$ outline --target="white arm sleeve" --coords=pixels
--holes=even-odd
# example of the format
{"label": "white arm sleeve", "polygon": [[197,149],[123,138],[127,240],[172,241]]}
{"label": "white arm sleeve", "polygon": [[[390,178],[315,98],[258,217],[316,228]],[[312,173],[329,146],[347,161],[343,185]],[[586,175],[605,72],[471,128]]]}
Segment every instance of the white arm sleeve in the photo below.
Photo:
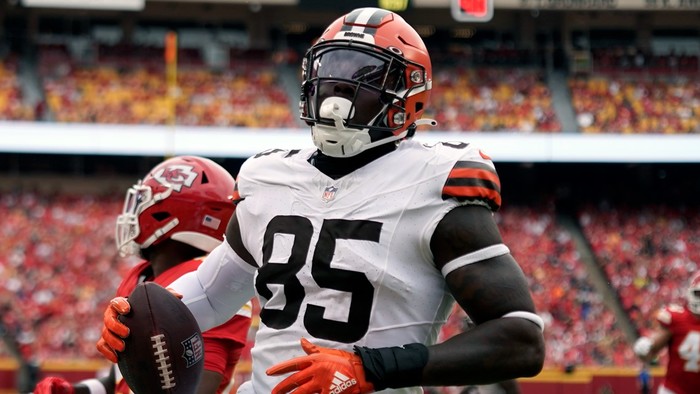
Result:
{"label": "white arm sleeve", "polygon": [[195,271],[183,275],[168,286],[183,295],[183,300],[195,317],[202,331],[215,327],[225,322],[237,313],[240,308],[254,296],[254,286],[253,281],[255,269],[238,256],[225,239],[221,244],[212,251]]}

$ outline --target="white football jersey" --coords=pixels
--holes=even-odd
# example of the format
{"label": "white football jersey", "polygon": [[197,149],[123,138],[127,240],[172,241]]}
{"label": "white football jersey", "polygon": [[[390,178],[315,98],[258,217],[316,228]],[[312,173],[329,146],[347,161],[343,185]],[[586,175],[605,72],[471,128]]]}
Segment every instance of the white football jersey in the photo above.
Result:
{"label": "white football jersey", "polygon": [[[307,162],[314,150],[270,150],[248,159],[241,168],[237,182],[237,194],[240,198],[236,213],[240,225],[243,242],[259,266],[255,276],[255,287],[261,303],[260,325],[252,352],[254,371],[247,389],[259,393],[268,393],[284,377],[268,377],[264,372],[275,364],[304,354],[299,341],[303,337],[318,345],[352,351],[354,345],[373,347],[399,346],[411,343],[433,344],[454,303],[442,274],[433,263],[430,242],[434,229],[447,212],[463,203],[485,204],[495,211],[500,204],[500,184],[491,160],[478,149],[464,143],[441,143],[430,146],[410,140],[400,143],[398,149],[337,180],[331,179]],[[420,388],[383,391],[394,393],[422,393]]]}

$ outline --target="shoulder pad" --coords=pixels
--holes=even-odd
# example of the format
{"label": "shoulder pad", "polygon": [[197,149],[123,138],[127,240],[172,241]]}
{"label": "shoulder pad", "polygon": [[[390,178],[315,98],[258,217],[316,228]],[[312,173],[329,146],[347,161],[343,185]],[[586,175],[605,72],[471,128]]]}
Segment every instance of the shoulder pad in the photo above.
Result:
{"label": "shoulder pad", "polygon": [[494,212],[500,208],[501,204],[501,187],[499,177],[491,161],[485,158],[478,159],[462,158],[455,163],[448,176],[442,190],[442,196],[443,200],[454,198],[461,202],[472,203],[484,203]]}

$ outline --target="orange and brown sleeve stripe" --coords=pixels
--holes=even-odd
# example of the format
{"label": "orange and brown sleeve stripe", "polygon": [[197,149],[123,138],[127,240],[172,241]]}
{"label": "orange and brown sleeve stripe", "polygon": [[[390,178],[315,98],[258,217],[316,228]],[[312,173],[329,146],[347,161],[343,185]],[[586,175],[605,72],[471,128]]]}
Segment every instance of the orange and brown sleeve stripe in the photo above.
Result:
{"label": "orange and brown sleeve stripe", "polygon": [[501,204],[501,189],[499,177],[493,168],[485,164],[476,162],[464,161],[458,161],[452,169],[442,189],[442,195],[443,201],[453,197],[459,201],[472,201],[476,200],[485,202],[494,212],[498,210]]}
{"label": "orange and brown sleeve stripe", "polygon": [[239,192],[238,187],[238,183],[236,182],[233,193],[232,192],[231,199],[234,204],[238,204],[242,199]]}

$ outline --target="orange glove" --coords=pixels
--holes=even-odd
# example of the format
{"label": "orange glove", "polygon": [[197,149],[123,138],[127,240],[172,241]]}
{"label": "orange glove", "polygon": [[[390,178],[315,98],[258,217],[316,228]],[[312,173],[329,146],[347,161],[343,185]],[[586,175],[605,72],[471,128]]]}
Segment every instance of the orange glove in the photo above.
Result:
{"label": "orange glove", "polygon": [[372,383],[366,381],[364,369],[361,360],[356,354],[345,351],[317,346],[302,337],[301,346],[308,356],[303,356],[282,362],[270,368],[265,372],[269,375],[279,375],[291,372],[298,371],[285,379],[274,387],[271,394],[284,394],[292,391],[296,394],[310,394],[314,393],[327,394],[357,394],[370,393],[375,391]]}
{"label": "orange glove", "polygon": [[101,336],[96,345],[98,351],[107,359],[114,363],[118,363],[118,357],[117,353],[125,350],[125,344],[123,339],[129,336],[129,328],[118,320],[118,315],[128,314],[131,309],[130,305],[125,297],[116,297],[111,300],[103,315],[103,321],[104,325]]}
{"label": "orange glove", "polygon": [[[126,297],[115,297],[110,302],[103,315],[103,321],[104,325],[101,336],[96,345],[98,351],[106,358],[114,363],[118,363],[118,356],[117,352],[122,352],[125,348],[124,338],[128,337],[130,329],[118,320],[118,315],[124,315],[130,313],[131,307]],[[169,292],[180,299],[184,297],[171,288],[167,288]]]}
{"label": "orange glove", "polygon": [[38,383],[33,392],[35,394],[74,394],[74,389],[70,383],[64,379],[59,377],[48,377],[43,379]]}

